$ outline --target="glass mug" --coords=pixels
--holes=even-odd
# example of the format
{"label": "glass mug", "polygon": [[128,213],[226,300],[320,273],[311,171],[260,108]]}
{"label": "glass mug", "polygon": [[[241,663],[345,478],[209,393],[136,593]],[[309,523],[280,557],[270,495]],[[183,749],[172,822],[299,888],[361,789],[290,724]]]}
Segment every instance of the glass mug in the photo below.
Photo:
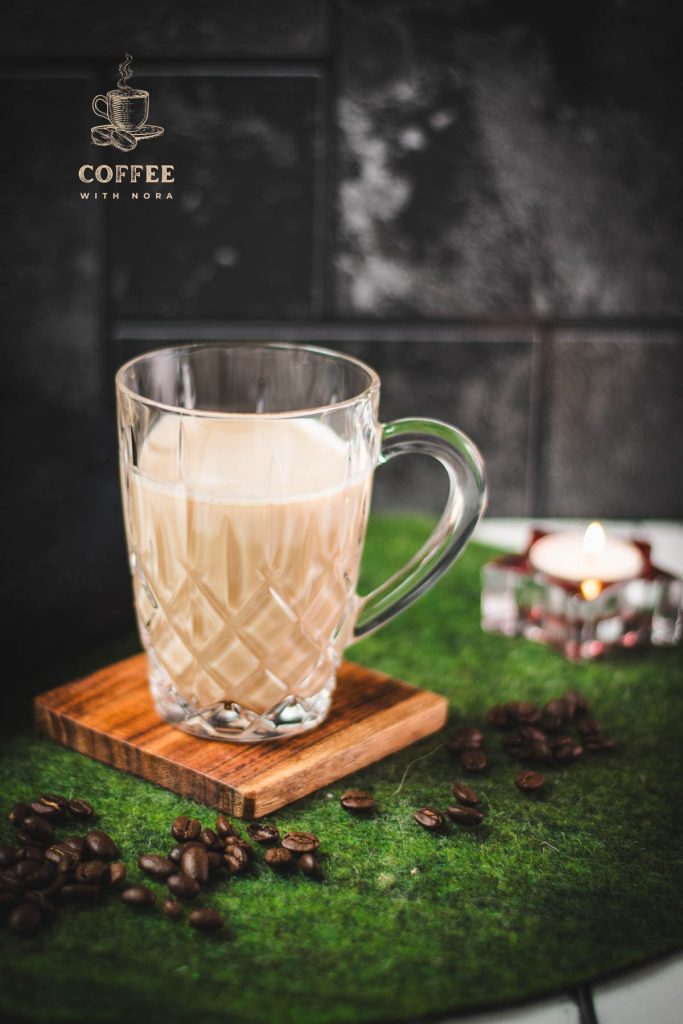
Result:
{"label": "glass mug", "polygon": [[[292,736],[322,723],[329,710],[343,648],[381,627],[433,585],[464,548],[486,506],[484,462],[472,442],[454,427],[430,419],[407,419],[378,424],[379,375],[357,359],[319,348],[281,344],[226,343],[174,347],[136,357],[118,371],[116,379],[123,505],[137,619],[148,658],[151,692],[160,717],[190,733],[205,738],[247,742]],[[403,453],[426,453],[437,459],[449,473],[449,493],[444,512],[429,539],[402,569],[367,596],[356,593],[375,468]]]}

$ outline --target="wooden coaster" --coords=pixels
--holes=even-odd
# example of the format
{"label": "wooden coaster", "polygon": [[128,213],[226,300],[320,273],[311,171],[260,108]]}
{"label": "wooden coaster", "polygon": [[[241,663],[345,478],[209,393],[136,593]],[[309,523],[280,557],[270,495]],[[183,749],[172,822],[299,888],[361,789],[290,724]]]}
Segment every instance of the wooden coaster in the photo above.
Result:
{"label": "wooden coaster", "polygon": [[229,743],[193,737],[159,720],[149,693],[146,656],[141,654],[107,667],[86,678],[61,686],[35,698],[34,709],[37,726],[44,734],[70,748],[233,815],[246,818],[260,817],[401,749],[441,728],[447,719],[447,699],[348,661],[342,664],[329,718],[314,730],[289,739],[251,744]]}

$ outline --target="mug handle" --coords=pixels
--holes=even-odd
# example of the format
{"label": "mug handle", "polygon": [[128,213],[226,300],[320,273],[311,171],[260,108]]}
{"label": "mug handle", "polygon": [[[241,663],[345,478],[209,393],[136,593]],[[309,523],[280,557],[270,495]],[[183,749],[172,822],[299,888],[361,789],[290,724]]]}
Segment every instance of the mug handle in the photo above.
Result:
{"label": "mug handle", "polygon": [[[107,106],[107,98],[102,94],[97,94],[92,101],[92,109],[94,113],[109,120],[109,116]],[[105,108],[104,111],[99,108],[97,104],[101,100],[104,104]]]}
{"label": "mug handle", "polygon": [[418,453],[432,455],[446,469],[449,480],[449,493],[442,516],[428,540],[404,566],[384,583],[367,595],[359,598],[359,610],[351,642],[358,640],[376,631],[410,605],[436,582],[463,550],[485,510],[487,501],[486,475],[482,457],[473,442],[464,434],[448,424],[433,419],[402,419],[383,425],[379,466],[400,455]]}

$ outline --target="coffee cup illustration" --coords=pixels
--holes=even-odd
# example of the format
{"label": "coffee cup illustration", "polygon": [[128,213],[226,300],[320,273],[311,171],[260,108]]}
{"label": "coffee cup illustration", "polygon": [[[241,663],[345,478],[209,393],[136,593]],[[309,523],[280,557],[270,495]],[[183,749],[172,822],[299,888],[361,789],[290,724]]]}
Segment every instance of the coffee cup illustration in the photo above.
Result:
{"label": "coffee cup illustration", "polygon": [[132,56],[127,53],[119,66],[119,77],[116,88],[95,96],[92,102],[92,111],[105,120],[106,124],[94,126],[91,130],[91,139],[94,144],[100,146],[113,146],[124,151],[130,151],[136,147],[139,141],[160,136],[165,131],[162,127],[148,124],[149,110],[149,91],[131,87],[128,83],[133,74],[132,67]]}

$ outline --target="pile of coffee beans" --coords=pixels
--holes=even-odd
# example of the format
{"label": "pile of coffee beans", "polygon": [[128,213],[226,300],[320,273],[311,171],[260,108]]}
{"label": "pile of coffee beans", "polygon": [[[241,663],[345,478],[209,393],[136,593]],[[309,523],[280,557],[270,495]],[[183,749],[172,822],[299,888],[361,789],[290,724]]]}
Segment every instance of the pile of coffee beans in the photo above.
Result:
{"label": "pile of coffee beans", "polygon": [[480,803],[478,793],[470,786],[461,782],[457,782],[451,787],[456,802],[448,806],[445,815],[439,810],[431,807],[419,808],[414,815],[415,821],[428,831],[436,832],[442,830],[446,823],[446,816],[454,823],[468,828],[475,827],[481,824],[485,817],[484,813],[476,806]]}

